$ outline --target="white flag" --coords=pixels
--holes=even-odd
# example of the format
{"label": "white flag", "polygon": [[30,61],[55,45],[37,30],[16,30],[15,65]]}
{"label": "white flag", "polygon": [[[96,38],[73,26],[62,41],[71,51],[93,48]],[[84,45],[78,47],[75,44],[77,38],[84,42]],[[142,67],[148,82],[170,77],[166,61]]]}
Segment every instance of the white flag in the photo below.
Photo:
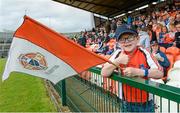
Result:
{"label": "white flag", "polygon": [[75,75],[84,71],[91,67],[101,64],[108,61],[100,56],[97,55],[89,51],[73,42],[69,40],[64,36],[50,29],[36,21],[26,16],[23,23],[17,31],[15,32],[12,44],[10,50],[9,55],[3,75],[3,80],[7,79],[9,75],[12,71],[16,71],[21,72],[40,77],[45,78],[53,82],[54,83],[56,83],[61,80],[70,76]]}

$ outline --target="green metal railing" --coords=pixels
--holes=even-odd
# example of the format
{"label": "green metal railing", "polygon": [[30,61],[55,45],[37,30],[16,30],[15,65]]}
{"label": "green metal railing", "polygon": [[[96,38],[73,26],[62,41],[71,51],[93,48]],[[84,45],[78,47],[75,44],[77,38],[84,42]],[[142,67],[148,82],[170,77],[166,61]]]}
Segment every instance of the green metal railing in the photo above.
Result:
{"label": "green metal railing", "polygon": [[[126,90],[121,87],[122,85],[121,83],[143,90],[149,93],[151,93],[151,98],[153,105],[153,110],[155,110],[155,112],[179,112],[180,110],[180,89],[178,88],[162,84],[139,78],[131,78],[120,76],[118,73],[114,72],[111,77],[112,78],[104,78],[100,75],[101,69],[96,67],[89,69],[89,71],[73,77],[66,79],[66,83],[66,87],[62,85],[65,85],[65,81],[64,80],[62,84],[62,81],[55,85],[55,88],[62,98],[63,103],[66,103],[63,105],[68,105],[72,111],[91,112],[91,111],[98,112],[115,112],[126,111],[127,107],[124,108],[124,105],[127,104],[128,107],[134,106],[130,103],[124,103],[125,101],[124,97],[126,97],[126,95],[122,92]],[[144,106],[144,105],[143,101],[140,105],[140,106]],[[129,90],[133,92],[134,89]],[[140,94],[136,93],[135,96]],[[146,102],[146,105],[150,104]],[[135,104],[135,106],[139,106],[137,105]]]}

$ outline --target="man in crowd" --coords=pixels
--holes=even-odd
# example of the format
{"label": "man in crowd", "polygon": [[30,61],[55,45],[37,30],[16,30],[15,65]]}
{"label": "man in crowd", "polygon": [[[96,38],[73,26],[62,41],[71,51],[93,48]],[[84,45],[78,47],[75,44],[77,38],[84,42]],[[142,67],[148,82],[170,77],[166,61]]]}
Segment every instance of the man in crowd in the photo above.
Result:
{"label": "man in crowd", "polygon": [[149,50],[150,50],[150,38],[147,32],[147,27],[143,28],[138,28],[138,34],[140,38],[139,42],[139,46],[140,45],[145,48]]}
{"label": "man in crowd", "polygon": [[85,34],[85,32],[81,32],[81,36],[78,38],[77,43],[84,47],[86,47],[86,44],[87,40]]}
{"label": "man in crowd", "polygon": [[164,73],[165,76],[167,72],[166,71],[167,69],[170,65],[170,63],[167,57],[164,53],[160,51],[159,46],[157,42],[158,41],[155,41],[151,42],[151,51],[154,57],[158,60],[159,64],[163,67]]}
{"label": "man in crowd", "polygon": [[[127,27],[127,25],[123,25],[119,27],[118,27],[115,35],[117,39],[117,41],[120,45],[121,46],[121,50],[116,50],[113,55],[112,54],[111,60],[114,64],[114,65],[107,63],[106,63],[102,69],[101,74],[105,77],[109,77],[117,67],[120,69],[123,76],[132,77],[141,77],[146,79],[151,78],[159,78],[163,77],[163,71],[162,67],[158,64],[157,60],[145,49],[137,46],[139,41],[139,38],[137,32]],[[145,91],[135,88],[126,84],[122,84],[123,94],[123,106],[122,111],[127,112],[154,112],[154,104],[152,99],[150,99],[150,95]]]}
{"label": "man in crowd", "polygon": [[180,21],[176,21],[175,24],[177,32],[175,34],[175,42],[172,44],[175,46],[179,48],[180,48]]}

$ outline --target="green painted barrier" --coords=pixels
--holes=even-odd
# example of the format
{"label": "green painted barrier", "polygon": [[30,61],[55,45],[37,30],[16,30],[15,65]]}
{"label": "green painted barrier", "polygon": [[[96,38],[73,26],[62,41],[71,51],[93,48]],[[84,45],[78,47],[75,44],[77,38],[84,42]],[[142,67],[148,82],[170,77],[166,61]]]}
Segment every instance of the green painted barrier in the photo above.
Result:
{"label": "green painted barrier", "polygon": [[[152,104],[152,108],[147,108],[152,110],[152,112],[179,112],[180,106],[180,89],[178,88],[159,83],[153,82],[152,81],[139,78],[131,78],[120,76],[116,71],[112,74],[111,78],[104,78],[100,75],[101,69],[96,67],[89,69],[89,71],[85,72],[80,75],[77,75],[73,77],[66,79],[66,90],[60,89],[62,88],[62,84],[61,84],[61,88],[56,87],[60,87],[60,83],[58,83],[55,87],[58,93],[62,96],[61,91],[65,92],[66,96],[62,98],[66,97],[67,104],[71,109],[72,111],[85,112],[120,112],[122,111],[127,112],[129,109],[135,111],[144,111],[144,106],[150,106],[150,101]],[[148,97],[148,102],[143,102],[137,103],[129,102],[125,101],[125,97],[129,95],[122,92],[127,90],[123,89],[122,85],[127,85],[126,88],[130,86],[132,86],[139,89],[147,92],[151,94]],[[131,88],[130,91],[135,91],[135,97],[139,95],[142,99],[143,97],[144,99],[143,94],[139,93],[136,94],[136,90],[138,93],[138,90]],[[133,93],[130,93],[129,96],[131,97]],[[139,107],[136,106],[141,106],[139,110]],[[129,100],[133,100],[133,97],[132,99]]]}

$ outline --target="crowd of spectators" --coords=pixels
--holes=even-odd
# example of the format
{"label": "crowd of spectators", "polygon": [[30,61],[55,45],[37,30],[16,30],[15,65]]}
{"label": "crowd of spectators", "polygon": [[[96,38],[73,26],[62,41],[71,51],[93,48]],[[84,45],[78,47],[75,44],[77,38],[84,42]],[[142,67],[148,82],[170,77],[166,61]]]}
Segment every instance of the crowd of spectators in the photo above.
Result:
{"label": "crowd of spectators", "polygon": [[[164,50],[168,50],[167,49],[172,47],[178,49],[178,53],[177,53],[179,56],[180,48],[180,10],[175,6],[168,6],[164,8],[162,8],[152,12],[148,12],[147,14],[141,14],[140,16],[136,17],[128,16],[125,18],[118,18],[110,20],[107,20],[104,24],[99,27],[94,28],[90,31],[81,32],[81,36],[73,40],[75,41],[81,45],[94,52],[98,54],[108,55],[110,56],[113,52],[114,51],[119,48],[120,50],[121,45],[118,45],[118,43],[116,43],[116,39],[115,32],[118,27],[123,24],[125,24],[137,31],[140,38],[139,42],[139,46],[141,46],[147,49],[153,53],[156,58],[160,60],[159,63],[162,64],[167,64],[165,65],[161,65],[165,68],[169,68],[167,67],[172,66],[171,62],[168,61],[170,57],[167,58]],[[155,51],[159,54],[156,56],[152,46],[156,43],[157,46],[158,44],[158,50]],[[175,61],[175,58],[172,60]]]}

